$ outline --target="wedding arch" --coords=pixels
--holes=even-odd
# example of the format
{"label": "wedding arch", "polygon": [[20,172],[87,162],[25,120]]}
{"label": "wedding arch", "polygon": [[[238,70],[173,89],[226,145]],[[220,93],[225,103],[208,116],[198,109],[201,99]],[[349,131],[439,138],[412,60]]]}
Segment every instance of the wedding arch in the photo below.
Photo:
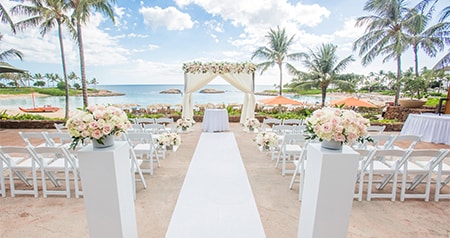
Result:
{"label": "wedding arch", "polygon": [[244,123],[247,118],[254,118],[254,111],[256,103],[254,92],[255,87],[254,80],[254,73],[256,70],[256,65],[249,63],[238,63],[214,62],[208,63],[192,62],[183,64],[184,78],[184,93],[182,117],[192,119],[193,117],[193,92],[197,91],[217,77],[219,76],[236,88],[244,92],[244,97],[243,106],[241,112],[240,123]]}

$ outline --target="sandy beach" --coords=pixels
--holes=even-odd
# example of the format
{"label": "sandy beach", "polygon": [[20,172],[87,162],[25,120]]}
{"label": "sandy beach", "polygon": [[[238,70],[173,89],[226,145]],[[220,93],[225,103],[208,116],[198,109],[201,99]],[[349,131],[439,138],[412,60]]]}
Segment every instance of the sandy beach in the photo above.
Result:
{"label": "sandy beach", "polygon": [[[444,200],[437,202],[425,202],[420,199],[408,199],[404,202],[397,201],[393,202],[387,199],[376,199],[369,202],[365,201],[359,202],[354,200],[350,223],[348,237],[396,237],[400,238],[419,237],[448,237],[450,233],[450,200]],[[301,203],[298,199],[298,184],[294,184],[294,190],[289,190],[290,175],[282,176],[280,168],[275,168],[274,163],[268,155],[259,151],[252,140],[256,134],[244,132],[243,128],[238,123],[230,123],[231,130],[235,135],[267,238],[296,237]],[[38,197],[20,196],[12,198],[8,195],[5,199],[0,197],[0,238],[21,237],[88,237],[86,214],[82,198],[78,199],[52,196],[48,198]],[[139,237],[164,237],[189,165],[201,133],[201,123],[197,123],[191,133],[182,134],[182,144],[177,152],[170,152],[165,159],[161,161],[161,168],[156,168],[153,176],[145,175],[146,180],[149,187],[145,189],[138,183],[137,199],[135,204],[138,230]],[[0,145],[24,145],[18,134],[19,130],[7,129],[0,129]],[[420,142],[416,147],[420,149],[429,148],[450,148],[450,146]],[[443,192],[450,193],[448,185]],[[23,131],[41,131],[28,129]]]}

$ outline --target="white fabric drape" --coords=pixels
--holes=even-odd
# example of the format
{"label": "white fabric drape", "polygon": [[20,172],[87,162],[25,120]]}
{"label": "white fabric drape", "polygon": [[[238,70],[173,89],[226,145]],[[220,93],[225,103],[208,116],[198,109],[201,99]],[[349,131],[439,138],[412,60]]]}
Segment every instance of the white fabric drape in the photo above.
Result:
{"label": "white fabric drape", "polygon": [[240,123],[244,123],[247,118],[254,118],[254,110],[256,103],[254,93],[254,89],[253,74],[234,74],[230,73],[222,74],[208,72],[206,73],[197,74],[189,73],[185,73],[185,89],[184,93],[183,106],[182,117],[192,119],[193,117],[193,104],[192,93],[198,90],[207,84],[219,75],[233,86],[245,93],[243,105],[241,114]]}
{"label": "white fabric drape", "polygon": [[247,118],[254,118],[254,110],[256,103],[254,92],[254,87],[253,76],[249,74],[233,74],[228,73],[220,75],[222,78],[238,89],[244,92],[244,99],[242,108],[241,113],[240,123],[244,123]]}

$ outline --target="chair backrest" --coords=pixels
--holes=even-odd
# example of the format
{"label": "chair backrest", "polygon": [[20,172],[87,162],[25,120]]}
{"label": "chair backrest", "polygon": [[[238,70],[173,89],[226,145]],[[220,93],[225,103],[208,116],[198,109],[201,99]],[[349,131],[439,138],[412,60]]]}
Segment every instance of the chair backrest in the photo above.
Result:
{"label": "chair backrest", "polygon": [[372,152],[367,160],[366,164],[364,165],[364,169],[368,167],[374,160],[384,160],[384,158],[389,158],[394,161],[396,161],[395,165],[394,163],[395,168],[392,168],[395,170],[401,167],[405,162],[408,156],[411,151],[409,150],[389,149],[377,149]]}
{"label": "chair backrest", "polygon": [[135,124],[153,124],[155,123],[155,119],[153,118],[135,118]]}
{"label": "chair backrest", "polygon": [[264,132],[266,128],[270,128],[274,126],[275,125],[280,125],[282,124],[282,120],[274,118],[265,118],[263,121],[262,125],[262,129]]}
{"label": "chair backrest", "polygon": [[420,141],[421,137],[422,136],[412,135],[397,135],[392,139],[390,147],[394,147],[395,145],[395,143],[402,143],[402,147],[407,147],[404,149],[411,150],[412,150],[419,141]]}
{"label": "chair backrest", "polygon": [[165,126],[162,124],[143,124],[143,127],[144,131],[152,133],[157,134],[161,133],[165,131]]}
{"label": "chair backrest", "polygon": [[272,127],[272,131],[280,135],[289,134],[293,133],[294,127],[295,126],[289,125],[275,125]]}
{"label": "chair backrest", "polygon": [[284,120],[283,120],[282,124],[285,125],[291,125],[298,126],[303,125],[303,120],[299,119],[286,119]]}
{"label": "chair backrest", "polygon": [[430,169],[430,171],[434,168],[447,156],[448,152],[448,150],[442,149],[443,150],[429,149],[422,149],[418,150],[413,150],[409,153],[408,158],[409,162],[414,160],[419,159],[423,160],[424,158],[428,160],[428,169]]}
{"label": "chair backrest", "polygon": [[32,158],[32,154],[29,148],[25,146],[0,146],[0,157],[7,166],[12,166],[10,165],[17,163],[15,162],[21,161],[26,159],[30,159]]}
{"label": "chair backrest", "polygon": [[387,149],[391,148],[391,143],[395,136],[391,135],[384,134],[381,134],[377,135],[372,135],[370,136],[373,141],[374,142],[365,141],[364,144],[360,145],[360,148],[369,148],[373,147],[375,149]]}
{"label": "chair backrest", "polygon": [[387,126],[370,126],[367,128],[367,132],[372,135],[381,134],[383,133],[386,127]]}
{"label": "chair backrest", "polygon": [[297,133],[301,134],[305,133],[306,125],[294,125],[292,129],[292,133]]}
{"label": "chair backrest", "polygon": [[129,131],[138,132],[142,132],[144,131],[143,128],[142,124],[137,123],[133,123],[132,125],[131,123],[131,129],[130,127]]}
{"label": "chair backrest", "polygon": [[60,159],[64,159],[66,163],[65,164],[67,168],[75,168],[75,159],[71,153],[64,147],[52,146],[49,146],[45,147],[40,147],[30,148],[31,153],[35,160],[37,160],[40,165],[43,165],[45,160],[49,158]]}
{"label": "chair backrest", "polygon": [[174,122],[173,118],[156,118],[155,121],[156,123],[161,124],[169,124]]}
{"label": "chair backrest", "polygon": [[44,135],[45,132],[18,132],[20,136],[23,140],[25,142],[26,146],[34,147],[43,146],[49,146]]}
{"label": "chair backrest", "polygon": [[70,144],[72,141],[72,137],[66,132],[48,132],[43,134],[46,140],[47,145],[52,146],[62,146],[68,144]]}
{"label": "chair backrest", "polygon": [[54,125],[57,131],[60,132],[66,132],[67,134],[67,129],[68,129],[65,125],[64,123],[54,123]]}
{"label": "chair backrest", "polygon": [[152,143],[152,138],[151,134],[147,133],[140,133],[132,132],[124,133],[125,137],[126,135],[127,141],[131,144],[129,145],[134,145],[144,143]]}

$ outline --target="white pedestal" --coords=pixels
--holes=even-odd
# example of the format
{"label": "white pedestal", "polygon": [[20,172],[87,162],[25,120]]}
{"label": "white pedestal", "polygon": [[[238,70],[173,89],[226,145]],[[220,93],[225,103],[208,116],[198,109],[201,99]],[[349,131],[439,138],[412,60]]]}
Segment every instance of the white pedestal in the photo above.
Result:
{"label": "white pedestal", "polygon": [[90,236],[92,238],[102,238],[106,237],[110,238],[137,237],[137,230],[135,210],[133,195],[133,186],[131,176],[129,153],[128,143],[124,142],[120,142],[116,141],[114,146],[100,149],[95,149],[90,145],[78,151],[79,164],[88,224]]}
{"label": "white pedestal", "polygon": [[298,238],[327,238],[331,237],[338,238],[346,238],[351,212],[359,158],[359,154],[349,147],[345,145],[342,150],[330,150],[321,148],[320,143],[308,144],[307,161],[299,224]]}

